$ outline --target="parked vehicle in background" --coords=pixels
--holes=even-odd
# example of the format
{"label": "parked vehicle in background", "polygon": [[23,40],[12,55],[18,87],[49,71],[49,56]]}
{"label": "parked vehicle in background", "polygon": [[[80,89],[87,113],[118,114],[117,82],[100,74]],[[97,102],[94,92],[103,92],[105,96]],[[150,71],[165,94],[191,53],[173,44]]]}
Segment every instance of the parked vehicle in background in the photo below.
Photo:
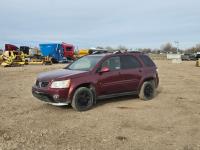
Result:
{"label": "parked vehicle in background", "polygon": [[185,54],[181,55],[181,60],[183,61],[187,61],[196,60],[196,58],[194,54]]}
{"label": "parked vehicle in background", "polygon": [[20,48],[17,47],[17,46],[10,44],[5,44],[5,52],[4,50],[2,54],[0,54],[0,65],[6,67],[10,67],[21,66],[31,64],[35,64],[39,65],[41,64],[50,65],[52,64],[51,57],[47,56],[43,56],[40,54],[38,49],[33,49],[27,46],[20,46]]}
{"label": "parked vehicle in background", "polygon": [[79,49],[76,54],[75,57],[78,58],[83,57],[83,56],[91,54],[104,53],[108,52],[109,51],[105,49],[101,49],[91,48],[89,49]]}
{"label": "parked vehicle in background", "polygon": [[197,60],[200,59],[200,52],[197,52],[196,57]]}
{"label": "parked vehicle in background", "polygon": [[191,60],[195,61],[196,59],[196,58],[195,54],[191,54],[190,56],[190,60]]}
{"label": "parked vehicle in background", "polygon": [[29,53],[30,47],[26,46],[20,46],[20,51],[27,55],[29,55]]}
{"label": "parked vehicle in background", "polygon": [[25,59],[25,55],[17,46],[10,44],[5,44],[5,49],[1,55],[0,56],[0,65],[5,67],[18,66],[25,65],[26,63]]}
{"label": "parked vehicle in background", "polygon": [[95,54],[84,56],[70,64],[66,68],[43,73],[39,74],[37,78],[35,83],[32,88],[32,93],[36,98],[54,105],[64,105],[71,104],[74,109],[78,111],[84,111],[89,109],[95,104],[97,100],[114,97],[136,94],[141,98],[139,99],[148,100],[154,98],[156,90],[158,86],[159,82],[157,68],[153,61],[146,55],[142,53],[138,52],[125,52],[123,53],[120,52],[116,53],[111,53]]}
{"label": "parked vehicle in background", "polygon": [[17,46],[10,44],[5,44],[5,51],[17,51],[19,48]]}
{"label": "parked vehicle in background", "polygon": [[75,47],[71,44],[63,43],[49,43],[47,44],[39,44],[40,49],[43,56],[47,56],[52,57],[52,61],[55,63],[62,62],[62,61],[66,61],[66,59],[70,60],[74,60],[75,59],[74,54]]}

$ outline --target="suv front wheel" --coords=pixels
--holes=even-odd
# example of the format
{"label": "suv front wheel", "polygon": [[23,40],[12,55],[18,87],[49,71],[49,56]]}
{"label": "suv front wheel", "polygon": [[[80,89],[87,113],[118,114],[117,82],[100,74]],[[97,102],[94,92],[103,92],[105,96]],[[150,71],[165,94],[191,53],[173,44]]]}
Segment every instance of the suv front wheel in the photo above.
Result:
{"label": "suv front wheel", "polygon": [[90,109],[93,105],[94,101],[94,97],[93,93],[89,88],[85,87],[81,87],[79,88],[75,91],[72,102],[72,104],[71,104],[74,109],[78,111],[85,111]]}
{"label": "suv front wheel", "polygon": [[139,97],[140,99],[145,100],[152,100],[150,99],[154,98],[155,94],[155,83],[152,79],[152,81],[145,81],[142,86],[140,90]]}

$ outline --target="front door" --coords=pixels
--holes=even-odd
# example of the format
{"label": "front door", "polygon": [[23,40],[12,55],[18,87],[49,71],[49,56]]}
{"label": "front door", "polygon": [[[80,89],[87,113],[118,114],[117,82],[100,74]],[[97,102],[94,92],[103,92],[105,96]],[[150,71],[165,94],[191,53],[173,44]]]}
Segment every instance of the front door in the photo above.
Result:
{"label": "front door", "polygon": [[102,63],[101,68],[104,67],[108,67],[109,69],[109,71],[108,72],[100,73],[98,75],[98,79],[99,77],[98,83],[99,95],[107,95],[116,93],[120,92],[121,88],[121,84],[120,67],[121,67],[120,62],[120,57],[116,56],[115,57],[111,57],[106,60]]}

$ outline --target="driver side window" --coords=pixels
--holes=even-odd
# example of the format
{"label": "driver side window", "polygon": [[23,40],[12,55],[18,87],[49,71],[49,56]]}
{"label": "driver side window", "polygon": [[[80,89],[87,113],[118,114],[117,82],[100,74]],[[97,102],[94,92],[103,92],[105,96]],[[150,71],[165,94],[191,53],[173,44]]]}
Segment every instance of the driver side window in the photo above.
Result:
{"label": "driver side window", "polygon": [[103,68],[104,67],[108,67],[112,72],[112,70],[116,70],[120,69],[120,58],[118,57],[113,57],[109,58],[105,61],[103,62],[101,67]]}

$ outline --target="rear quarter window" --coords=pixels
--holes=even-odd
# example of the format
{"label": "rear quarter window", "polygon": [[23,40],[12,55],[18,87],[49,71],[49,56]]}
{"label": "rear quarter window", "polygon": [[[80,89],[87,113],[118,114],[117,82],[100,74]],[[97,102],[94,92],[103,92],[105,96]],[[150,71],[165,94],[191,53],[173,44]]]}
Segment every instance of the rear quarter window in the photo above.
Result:
{"label": "rear quarter window", "polygon": [[148,57],[150,56],[145,55],[141,55],[139,56],[141,60],[142,60],[145,65],[146,66],[150,67],[154,67],[155,65],[155,63]]}
{"label": "rear quarter window", "polygon": [[124,55],[126,56],[121,56],[121,68],[124,69],[131,69],[140,68],[141,66],[140,62],[137,60],[138,59],[133,56],[129,55]]}

